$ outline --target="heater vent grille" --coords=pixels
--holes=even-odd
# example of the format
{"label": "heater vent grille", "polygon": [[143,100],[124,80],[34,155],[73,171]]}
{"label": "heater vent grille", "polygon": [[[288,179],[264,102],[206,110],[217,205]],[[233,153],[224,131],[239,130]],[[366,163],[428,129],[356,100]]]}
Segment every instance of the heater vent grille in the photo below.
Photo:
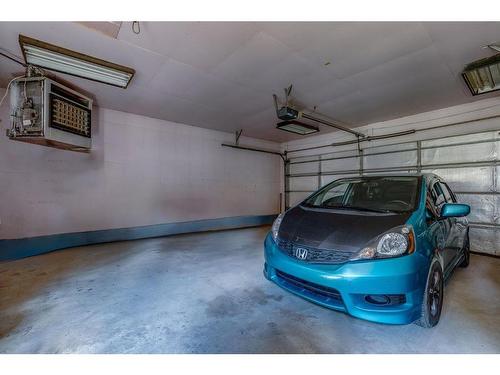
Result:
{"label": "heater vent grille", "polygon": [[51,116],[49,125],[54,128],[91,138],[91,131],[90,110],[58,95],[51,93],[50,96]]}

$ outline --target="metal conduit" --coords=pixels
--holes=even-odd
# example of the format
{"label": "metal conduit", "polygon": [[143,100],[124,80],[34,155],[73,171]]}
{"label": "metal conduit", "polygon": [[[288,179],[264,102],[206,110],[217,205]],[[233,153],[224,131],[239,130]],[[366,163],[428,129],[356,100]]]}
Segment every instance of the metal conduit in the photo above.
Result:
{"label": "metal conduit", "polygon": [[221,146],[250,151],[252,151],[270,154],[276,155],[280,156],[283,160],[284,161],[286,161],[286,155],[276,151],[273,151],[261,149],[245,146],[234,145],[230,144],[222,143]]}

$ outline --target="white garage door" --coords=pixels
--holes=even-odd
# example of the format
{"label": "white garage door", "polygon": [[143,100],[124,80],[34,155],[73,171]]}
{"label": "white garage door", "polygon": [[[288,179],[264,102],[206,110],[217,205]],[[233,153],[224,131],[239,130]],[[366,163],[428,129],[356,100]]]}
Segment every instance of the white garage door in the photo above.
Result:
{"label": "white garage door", "polygon": [[500,168],[499,164],[500,146],[500,131],[480,133],[365,148],[361,152],[357,150],[337,152],[304,157],[291,158],[287,166],[286,191],[286,206],[288,207],[299,202],[320,187],[338,178],[381,173],[413,173],[417,172],[434,173],[444,178],[457,195],[460,201],[471,205],[471,213],[468,218],[471,224],[470,234],[472,250],[500,256]]}

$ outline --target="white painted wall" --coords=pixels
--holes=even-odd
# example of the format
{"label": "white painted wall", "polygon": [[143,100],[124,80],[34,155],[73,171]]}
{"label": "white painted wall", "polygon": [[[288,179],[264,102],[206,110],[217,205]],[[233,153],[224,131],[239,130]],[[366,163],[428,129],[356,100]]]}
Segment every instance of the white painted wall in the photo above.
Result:
{"label": "white painted wall", "polygon": [[[281,159],[276,156],[221,147],[221,142],[234,142],[234,135],[111,110],[95,108],[96,116],[93,138],[93,150],[89,155],[12,141],[5,136],[5,131],[9,126],[8,107],[5,103],[0,110],[1,127],[0,144],[0,239],[18,238],[60,233],[138,226],[245,215],[257,215],[276,214],[279,209],[280,179],[282,174]],[[242,137],[242,144],[277,150],[280,144]]]}

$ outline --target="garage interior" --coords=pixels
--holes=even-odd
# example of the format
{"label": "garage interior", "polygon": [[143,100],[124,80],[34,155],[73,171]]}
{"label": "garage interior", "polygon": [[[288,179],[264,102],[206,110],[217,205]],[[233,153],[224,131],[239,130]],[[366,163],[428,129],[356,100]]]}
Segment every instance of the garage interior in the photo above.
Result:
{"label": "garage interior", "polygon": [[[500,353],[500,90],[500,64],[491,64],[488,90],[475,93],[465,73],[476,61],[493,61],[500,52],[500,22],[145,22],[0,22],[0,95],[6,97],[0,108],[0,353]],[[281,289],[263,278],[263,241],[275,216],[298,203],[320,187],[338,178],[389,173],[434,173],[446,179],[461,201],[470,205],[471,266],[457,270],[446,285],[444,309],[439,325],[428,331],[415,325],[393,326],[367,322],[314,305]],[[48,79],[86,97],[92,132],[89,149],[60,149],[47,137],[41,144],[13,134],[11,97],[26,94],[26,86],[11,84],[13,78],[24,75],[32,39],[131,68],[131,80],[122,88],[49,69],[45,71]],[[290,118],[290,108],[302,112],[300,121]]]}

